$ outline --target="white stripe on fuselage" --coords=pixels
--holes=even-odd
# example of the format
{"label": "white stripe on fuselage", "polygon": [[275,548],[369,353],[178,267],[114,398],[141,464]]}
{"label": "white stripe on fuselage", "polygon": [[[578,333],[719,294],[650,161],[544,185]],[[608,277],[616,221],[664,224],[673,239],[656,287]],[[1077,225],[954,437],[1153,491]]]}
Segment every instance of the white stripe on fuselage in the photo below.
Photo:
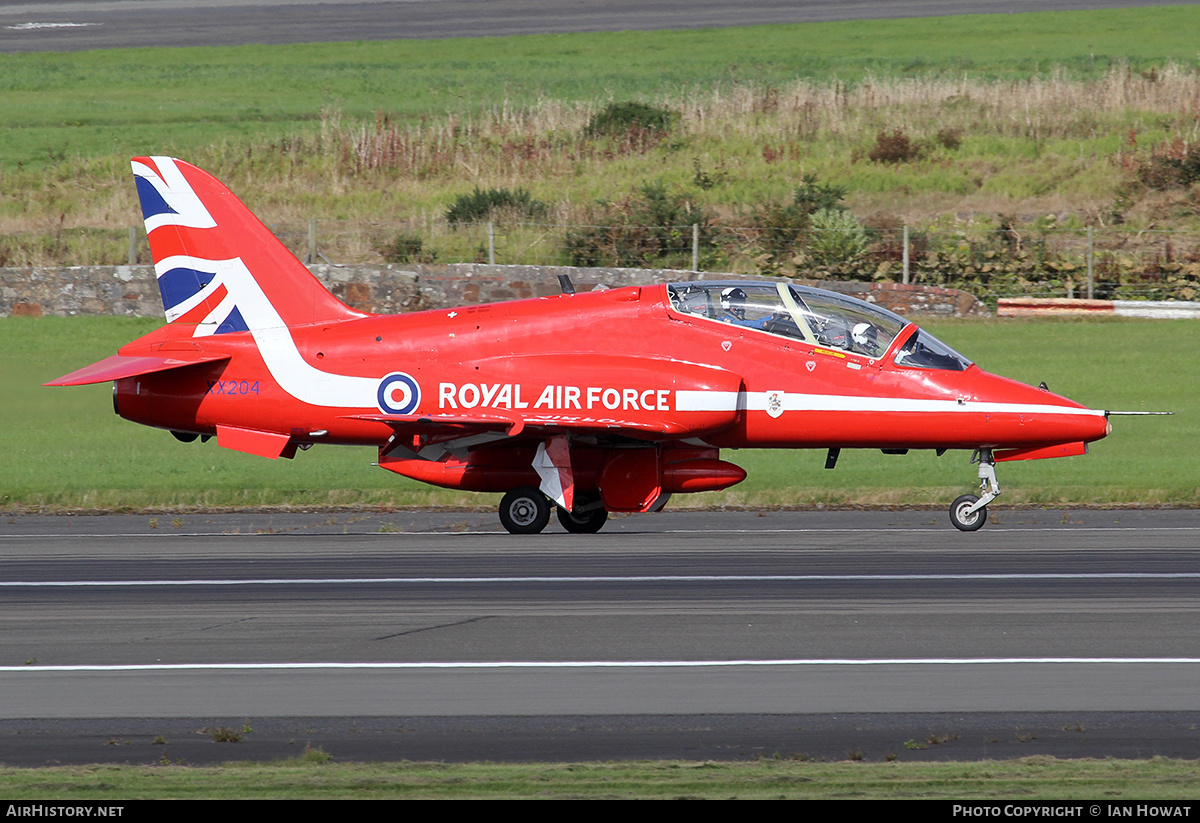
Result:
{"label": "white stripe on fuselage", "polygon": [[[948,399],[917,399],[874,396],[854,396],[779,392],[784,412],[826,411],[839,412],[931,412],[1037,414],[1059,414],[1089,416],[1104,416],[1103,410],[1046,404],[1006,403]],[[770,392],[676,391],[676,409],[680,411],[733,411],[737,410],[766,411]]]}
{"label": "white stripe on fuselage", "polygon": [[[288,328],[241,259],[215,261],[181,255],[156,262],[156,269],[160,274],[173,268],[184,267],[213,272],[217,275],[207,292],[219,281],[225,285],[229,296],[199,324],[193,334],[196,338],[212,336],[235,305],[248,326],[271,377],[289,395],[309,405],[339,408],[376,408],[379,378],[350,376],[325,372],[309,364],[300,354]],[[193,306],[200,301],[192,298],[187,305]]]}

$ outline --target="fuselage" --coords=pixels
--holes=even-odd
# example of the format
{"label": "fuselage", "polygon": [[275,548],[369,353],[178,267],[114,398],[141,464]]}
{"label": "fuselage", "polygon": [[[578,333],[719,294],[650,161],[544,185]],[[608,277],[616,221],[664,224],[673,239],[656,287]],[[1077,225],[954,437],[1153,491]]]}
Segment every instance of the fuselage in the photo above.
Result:
{"label": "fuselage", "polygon": [[897,357],[921,330],[903,320],[887,345],[864,351],[845,334],[813,339],[813,333],[785,333],[685,309],[676,290],[659,285],[349,320],[180,341],[165,328],[122,349],[122,354],[162,353],[174,346],[203,346],[206,352],[228,353],[230,360],[119,380],[115,391],[119,414],[137,422],[178,431],[213,434],[220,425],[288,434],[296,443],[380,444],[392,434],[385,415],[533,420],[544,426],[581,422],[654,441],[689,436],[716,448],[1027,448],[1103,438],[1109,429],[1103,412],[1090,410],[1066,398],[992,374],[964,361],[949,369],[934,357],[914,366]]}

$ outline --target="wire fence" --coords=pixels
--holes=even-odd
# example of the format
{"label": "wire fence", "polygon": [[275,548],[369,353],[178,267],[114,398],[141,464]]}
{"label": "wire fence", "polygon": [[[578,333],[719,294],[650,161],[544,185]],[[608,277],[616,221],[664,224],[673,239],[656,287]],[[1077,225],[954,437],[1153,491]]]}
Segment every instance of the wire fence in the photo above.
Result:
{"label": "wire fence", "polygon": [[[271,224],[272,231],[304,262],[339,264],[437,264],[469,262],[498,264],[668,268],[817,279],[887,281],[963,288],[986,300],[1012,296],[1194,300],[1200,292],[1200,233],[1114,228],[1011,227],[923,228],[904,226],[866,229],[855,221],[842,228],[737,226],[706,224],[679,226],[575,225],[544,223],[497,222],[452,226],[438,219],[423,224],[340,220],[311,220]],[[151,258],[142,228],[106,229],[84,227],[0,236],[0,266],[15,267],[146,264]]]}

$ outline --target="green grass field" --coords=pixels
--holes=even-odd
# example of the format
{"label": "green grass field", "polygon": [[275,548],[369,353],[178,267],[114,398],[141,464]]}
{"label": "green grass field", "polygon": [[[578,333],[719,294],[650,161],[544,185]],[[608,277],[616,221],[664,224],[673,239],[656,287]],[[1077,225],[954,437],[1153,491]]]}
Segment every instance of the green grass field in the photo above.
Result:
{"label": "green grass field", "polygon": [[322,109],[338,109],[351,119],[371,119],[377,111],[407,121],[449,113],[468,113],[504,105],[523,107],[542,99],[569,100],[642,98],[739,82],[780,85],[801,78],[838,78],[851,84],[872,76],[968,76],[1019,80],[1061,67],[1079,76],[1095,76],[1124,61],[1136,68],[1160,67],[1169,60],[1193,65],[1197,57],[1194,34],[1200,27],[1200,9],[1191,5],[1096,11],[855,21],[700,30],[543,35],[494,38],[200,48],[148,49],[0,55],[0,121],[5,129],[0,168],[39,167],[71,155],[123,157],[168,151],[189,155],[197,148],[252,135],[281,136],[319,119]]}
{"label": "green grass field", "polygon": [[[291,460],[272,461],[218,448],[215,442],[180,444],[167,433],[123,421],[112,413],[109,384],[75,388],[45,388],[39,384],[113,353],[119,345],[159,325],[153,319],[44,317],[0,319],[0,379],[7,388],[0,410],[0,449],[7,461],[0,479],[0,508],[11,511],[50,511],[81,508],[158,509],[182,510],[232,506],[494,506],[493,496],[433,489],[370,466],[377,456],[368,448],[318,447]],[[1077,505],[1081,504],[1200,505],[1200,464],[1191,445],[1200,439],[1200,397],[1197,392],[1196,325],[1193,321],[1110,320],[1093,322],[996,320],[927,323],[934,332],[986,369],[1033,384],[1045,380],[1052,389],[1095,408],[1174,411],[1175,416],[1114,418],[1114,433],[1083,457],[1001,464],[999,475],[1004,495],[992,508],[1000,513],[1006,504]],[[834,471],[823,469],[823,451],[725,451],[723,457],[744,466],[750,474],[744,483],[725,492],[675,496],[671,507],[720,506],[761,507],[945,505],[977,483],[967,452],[949,452],[939,459],[929,451],[894,457],[866,451],[845,451]]]}
{"label": "green grass field", "polygon": [[[0,55],[0,266],[122,264],[128,257],[127,229],[138,221],[127,158],[145,153],[178,155],[217,175],[271,225],[288,224],[302,240],[308,219],[322,220],[322,251],[335,262],[382,262],[381,248],[401,232],[416,234],[439,262],[474,259],[480,238],[451,230],[442,216],[451,202],[476,188],[523,188],[548,205],[546,221],[553,226],[593,224],[597,202],[620,202],[647,184],[661,183],[699,206],[720,225],[737,230],[754,225],[764,205],[787,201],[806,174],[846,189],[846,206],[871,228],[986,232],[1007,219],[1036,241],[1054,213],[1054,229],[1107,231],[1175,228],[1196,234],[1200,212],[1189,175],[1159,187],[1145,183],[1145,169],[1194,142],[1194,117],[1185,102],[1200,94],[1199,59],[1190,34],[1200,26],[1200,6],[1170,7],[827,23],[681,31],[595,33],[472,39]],[[670,136],[637,149],[585,136],[582,127],[606,103],[632,99],[668,107],[680,115]],[[539,224],[500,240],[503,262],[562,263],[559,231]],[[1200,243],[1182,236],[1168,252],[1150,248],[1147,233],[1108,244],[1198,277]],[[725,241],[713,265],[726,270],[757,271],[757,246]],[[919,150],[901,162],[869,160],[880,135],[901,131]]]}
{"label": "green grass field", "polygon": [[[8,801],[95,800],[114,803],[137,799],[563,799],[916,799],[959,800],[978,799],[1033,801],[1105,798],[1108,803],[1150,798],[1190,800],[1194,797],[1195,763],[1157,758],[1138,761],[1095,760],[1063,761],[1048,757],[1030,757],[1015,761],[974,763],[852,762],[821,763],[797,759],[765,759],[752,762],[684,762],[678,761],[545,764],[447,764],[441,763],[339,764],[312,757],[275,764],[237,764],[208,768],[167,765],[151,767],[97,766],[76,768],[0,769],[0,791]],[[897,757],[904,758],[903,741],[897,741]]]}

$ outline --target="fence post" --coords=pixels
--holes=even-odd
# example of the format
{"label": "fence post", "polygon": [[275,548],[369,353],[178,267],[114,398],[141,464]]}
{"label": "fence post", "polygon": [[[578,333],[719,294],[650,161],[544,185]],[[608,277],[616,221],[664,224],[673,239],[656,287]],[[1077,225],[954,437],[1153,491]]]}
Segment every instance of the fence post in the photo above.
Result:
{"label": "fence post", "polygon": [[318,250],[317,227],[318,220],[314,218],[309,220],[308,225],[308,250],[304,262],[306,265],[318,263],[318,258],[327,264],[331,264],[331,260]]}
{"label": "fence post", "polygon": [[902,235],[902,283],[906,285],[910,283],[910,265],[909,242],[909,226],[904,225]]}
{"label": "fence post", "polygon": [[699,272],[699,228],[697,223],[692,224],[692,263],[691,270],[695,272]]}
{"label": "fence post", "polygon": [[1094,227],[1089,225],[1087,235],[1087,299],[1091,300],[1094,296],[1093,288],[1094,284]]}
{"label": "fence post", "polygon": [[137,248],[137,230],[136,226],[130,226],[128,233],[128,263],[131,267],[137,264],[138,249]]}
{"label": "fence post", "polygon": [[495,265],[495,229],[494,222],[489,219],[487,226],[488,250],[488,261],[489,265]]}

